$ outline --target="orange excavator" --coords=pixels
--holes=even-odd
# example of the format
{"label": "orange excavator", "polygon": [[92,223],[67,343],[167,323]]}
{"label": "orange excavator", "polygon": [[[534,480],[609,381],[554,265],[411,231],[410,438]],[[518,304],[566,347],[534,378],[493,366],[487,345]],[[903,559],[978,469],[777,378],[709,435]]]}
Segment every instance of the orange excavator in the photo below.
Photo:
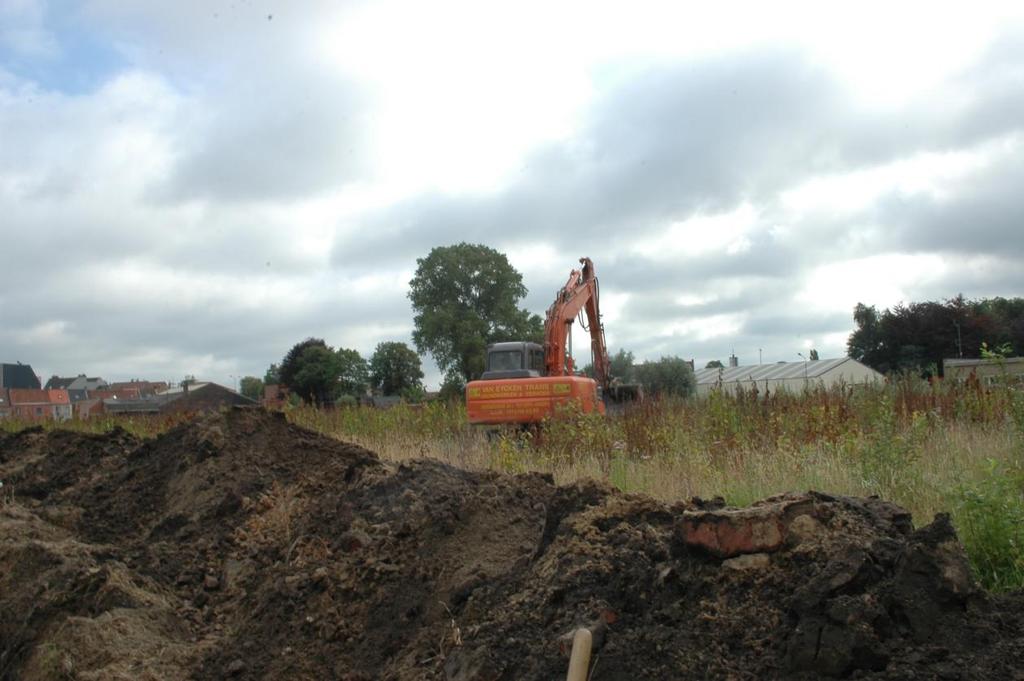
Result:
{"label": "orange excavator", "polygon": [[[574,269],[546,313],[544,345],[524,341],[493,343],[487,347],[486,368],[480,379],[466,385],[466,403],[470,423],[481,425],[527,425],[537,423],[554,414],[560,405],[576,401],[584,412],[605,412],[605,400],[622,401],[641,398],[640,386],[618,384],[610,375],[610,364],[599,307],[599,286],[592,260],[580,257],[581,270]],[[590,335],[594,378],[577,375],[571,349],[571,327],[577,316]]]}

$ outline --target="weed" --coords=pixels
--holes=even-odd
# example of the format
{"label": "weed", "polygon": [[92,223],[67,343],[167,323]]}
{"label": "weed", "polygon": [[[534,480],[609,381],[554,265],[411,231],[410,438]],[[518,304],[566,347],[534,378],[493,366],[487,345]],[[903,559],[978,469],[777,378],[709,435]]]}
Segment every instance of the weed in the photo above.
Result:
{"label": "weed", "polygon": [[976,484],[961,486],[954,512],[954,520],[978,578],[985,587],[998,592],[1024,588],[1024,471],[1020,467],[1009,469],[991,460],[987,464],[986,476]]}

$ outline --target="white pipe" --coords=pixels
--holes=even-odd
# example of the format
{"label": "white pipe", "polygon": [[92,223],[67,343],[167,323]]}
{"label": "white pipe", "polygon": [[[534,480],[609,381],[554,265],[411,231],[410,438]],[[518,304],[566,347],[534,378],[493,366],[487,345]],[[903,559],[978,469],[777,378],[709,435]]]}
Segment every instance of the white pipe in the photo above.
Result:
{"label": "white pipe", "polygon": [[592,645],[592,634],[589,629],[583,628],[578,628],[574,634],[572,649],[566,681],[587,681]]}

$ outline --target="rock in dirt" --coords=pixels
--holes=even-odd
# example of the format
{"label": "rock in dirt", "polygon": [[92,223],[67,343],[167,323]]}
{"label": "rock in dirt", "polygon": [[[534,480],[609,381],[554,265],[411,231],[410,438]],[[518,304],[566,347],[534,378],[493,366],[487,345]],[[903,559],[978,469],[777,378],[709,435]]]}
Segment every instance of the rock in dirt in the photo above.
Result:
{"label": "rock in dirt", "polygon": [[564,678],[566,666],[558,638],[582,625],[602,630],[594,681],[638,679],[1019,678],[1024,664],[1024,594],[995,597],[978,588],[949,519],[943,516],[915,530],[906,511],[884,501],[814,493],[782,495],[739,510],[719,500],[665,504],[592,481],[557,487],[548,476],[464,471],[429,459],[389,465],[367,450],[291,426],[282,416],[255,411],[235,411],[187,423],[153,440],[139,440],[120,430],[101,437],[36,429],[0,435],[0,477],[15,499],[0,506],[0,612],[17,615],[0,617],[0,679],[293,679],[501,681]]}

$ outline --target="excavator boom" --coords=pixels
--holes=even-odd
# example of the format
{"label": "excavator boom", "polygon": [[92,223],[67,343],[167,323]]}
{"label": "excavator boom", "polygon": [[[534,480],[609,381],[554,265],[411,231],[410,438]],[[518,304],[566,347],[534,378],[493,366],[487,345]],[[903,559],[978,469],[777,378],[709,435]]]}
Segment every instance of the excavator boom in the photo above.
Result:
{"label": "excavator boom", "polygon": [[590,257],[580,258],[581,270],[572,270],[568,281],[559,291],[555,300],[546,312],[545,333],[545,356],[548,375],[573,375],[576,371],[568,351],[572,323],[584,311],[588,321],[586,328],[590,331],[594,373],[598,384],[606,388],[610,381],[610,363],[606,347],[603,326],[600,319],[599,302],[599,286]]}

